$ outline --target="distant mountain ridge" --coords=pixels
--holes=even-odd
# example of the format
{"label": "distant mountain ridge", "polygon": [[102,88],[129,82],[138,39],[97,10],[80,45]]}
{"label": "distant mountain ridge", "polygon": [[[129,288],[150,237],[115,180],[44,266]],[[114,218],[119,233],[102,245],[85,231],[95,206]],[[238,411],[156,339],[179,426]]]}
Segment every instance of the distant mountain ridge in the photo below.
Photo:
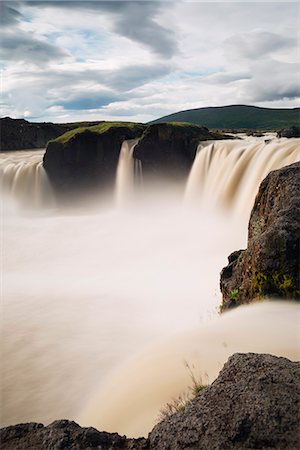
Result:
{"label": "distant mountain ridge", "polygon": [[175,122],[186,122],[204,126],[209,128],[226,129],[248,129],[271,130],[277,130],[288,127],[295,126],[299,126],[300,122],[300,107],[290,109],[284,108],[280,109],[264,108],[254,106],[240,105],[229,105],[231,106],[211,107],[207,107],[182,111],[165,116],[151,122],[152,123]]}

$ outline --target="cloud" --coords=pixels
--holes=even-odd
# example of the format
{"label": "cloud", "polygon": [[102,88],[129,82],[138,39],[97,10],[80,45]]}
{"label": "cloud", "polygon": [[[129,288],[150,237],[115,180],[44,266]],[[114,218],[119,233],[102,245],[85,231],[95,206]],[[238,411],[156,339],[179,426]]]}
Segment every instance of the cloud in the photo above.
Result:
{"label": "cloud", "polygon": [[224,46],[229,56],[233,56],[242,59],[256,59],[264,57],[281,49],[297,46],[297,41],[296,37],[287,37],[274,33],[263,31],[253,31],[249,33],[234,35],[224,41]]}
{"label": "cloud", "polygon": [[1,39],[0,54],[3,59],[7,61],[11,60],[21,62],[28,62],[40,65],[53,60],[57,61],[66,57],[68,53],[62,49],[46,42],[40,40],[31,35],[20,30],[8,30],[1,33]]}
{"label": "cloud", "polygon": [[114,1],[87,1],[83,2],[75,1],[29,1],[25,4],[32,7],[49,7],[65,9],[76,9],[85,12],[90,10],[95,12],[95,19],[97,14],[106,13],[110,15],[113,21],[112,28],[115,33],[127,38],[132,41],[145,46],[156,54],[170,59],[178,50],[175,33],[171,30],[159,24],[158,20],[161,10],[166,6],[164,2],[156,0],[154,1],[129,1],[118,0]]}
{"label": "cloud", "polygon": [[[0,4],[0,23],[1,27],[10,27],[18,23],[18,21],[22,18],[22,14],[16,9],[11,6],[10,7],[8,2],[1,1]],[[11,3],[16,7],[18,6],[18,2],[9,2]]]}

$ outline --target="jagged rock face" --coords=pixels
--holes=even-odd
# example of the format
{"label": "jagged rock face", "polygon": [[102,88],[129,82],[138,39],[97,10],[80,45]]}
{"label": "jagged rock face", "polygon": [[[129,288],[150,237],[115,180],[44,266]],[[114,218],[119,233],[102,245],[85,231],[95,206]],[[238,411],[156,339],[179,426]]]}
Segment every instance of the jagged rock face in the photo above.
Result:
{"label": "jagged rock face", "polygon": [[235,252],[229,256],[229,265],[222,270],[220,284],[223,298],[222,305],[222,310],[268,296],[277,296],[281,298],[300,298],[299,283],[300,251],[300,163],[296,163],[270,173],[261,184],[254,204],[249,223],[247,249]]}
{"label": "jagged rock face", "polygon": [[246,354],[235,354],[227,362],[214,383],[208,387],[186,406],[184,411],[176,413],[158,424],[149,435],[150,449],[161,450],[206,450],[211,449],[226,450],[251,450],[266,449],[295,450],[300,448],[299,429],[299,408],[300,392],[299,388],[300,364],[283,358],[278,358],[270,355]]}
{"label": "jagged rock face", "polygon": [[21,424],[5,428],[0,431],[1,450],[90,450],[94,449],[103,450],[117,449],[124,450],[145,450],[148,448],[146,439],[128,439],[115,433],[100,432],[94,428],[82,428],[73,421],[63,420],[59,420],[54,422],[46,427],[39,423],[33,423]]}
{"label": "jagged rock face", "polygon": [[300,136],[300,127],[295,126],[291,126],[293,127],[283,129],[277,132],[277,137],[282,138],[280,137],[293,138],[299,138]]}
{"label": "jagged rock face", "polygon": [[149,126],[136,146],[133,154],[134,158],[142,161],[143,175],[153,177],[161,177],[164,179],[168,177],[175,179],[182,177],[186,177],[193,163],[198,144],[203,140],[208,140],[214,138],[214,134],[209,132],[207,128],[186,124],[158,124]]}
{"label": "jagged rock face", "polygon": [[31,123],[23,119],[12,119],[8,117],[0,119],[1,135],[1,151],[10,150],[44,148],[51,139],[55,139],[60,135],[73,128],[74,128],[74,125],[46,123]]}
{"label": "jagged rock face", "polygon": [[66,142],[54,141],[48,144],[44,158],[43,164],[45,169],[54,188],[59,195],[74,193],[99,187],[103,188],[114,184],[116,172],[121,146],[123,141],[129,139],[133,139],[141,135],[144,127],[138,124],[137,127],[129,128],[124,126],[114,127],[105,132],[100,134],[87,128],[84,132],[76,134]]}

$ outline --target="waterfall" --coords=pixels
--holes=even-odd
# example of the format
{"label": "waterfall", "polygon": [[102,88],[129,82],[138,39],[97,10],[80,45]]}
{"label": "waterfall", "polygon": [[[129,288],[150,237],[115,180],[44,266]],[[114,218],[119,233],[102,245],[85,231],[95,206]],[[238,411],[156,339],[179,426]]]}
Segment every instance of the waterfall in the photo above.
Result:
{"label": "waterfall", "polygon": [[[201,143],[186,186],[186,200],[192,203],[192,208],[182,204],[182,185],[166,187],[154,182],[130,208],[117,208],[109,202],[100,203],[98,192],[92,199],[93,205],[84,203],[80,208],[51,208],[46,215],[34,210],[29,214],[22,208],[8,208],[0,217],[2,302],[3,316],[0,344],[1,364],[1,427],[23,422],[38,422],[49,423],[59,418],[78,419],[81,425],[96,426],[132,436],[146,434],[152,428],[162,406],[187,389],[191,382],[183,361],[195,367],[195,371],[212,382],[228,356],[234,352],[268,352],[291,358],[299,358],[297,305],[273,302],[242,307],[218,317],[220,301],[219,272],[227,263],[227,256],[236,249],[246,248],[247,226],[229,214],[217,213],[194,206],[202,204],[229,209],[230,213],[251,208],[260,181],[270,170],[299,160],[299,139],[274,140],[266,145],[261,139],[251,139]],[[43,151],[0,152],[0,178],[5,197],[13,198],[30,207],[44,205],[51,195],[47,178],[42,166]],[[142,177],[142,163],[132,158],[136,141],[125,141],[122,146],[116,182],[119,203],[123,204]]]}
{"label": "waterfall", "polygon": [[0,155],[0,183],[1,191],[5,197],[18,204],[30,208],[40,208],[44,206],[52,206],[54,199],[51,187],[46,173],[43,167],[42,160],[44,151],[18,151],[16,152],[5,152]]}
{"label": "waterfall", "polygon": [[141,165],[138,165],[138,160],[135,165],[133,157],[133,151],[139,140],[140,139],[133,139],[131,140],[126,140],[122,143],[116,175],[116,200],[118,205],[121,205],[127,202],[130,198],[133,192],[134,186],[135,173],[139,170],[139,176],[141,176]]}
{"label": "waterfall", "polygon": [[203,206],[230,209],[232,214],[249,216],[259,185],[269,172],[300,160],[300,150],[299,139],[280,140],[275,138],[270,142],[259,139],[226,140],[210,143],[200,144],[186,184],[185,197],[188,202],[198,202]]}

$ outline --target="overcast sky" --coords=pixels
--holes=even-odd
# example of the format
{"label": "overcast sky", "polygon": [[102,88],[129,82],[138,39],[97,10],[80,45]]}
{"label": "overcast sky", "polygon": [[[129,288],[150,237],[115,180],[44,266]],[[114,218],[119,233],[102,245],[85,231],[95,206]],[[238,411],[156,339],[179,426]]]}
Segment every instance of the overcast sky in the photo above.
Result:
{"label": "overcast sky", "polygon": [[1,115],[37,121],[115,120],[148,121],[176,111],[198,107],[243,104],[272,107],[299,107],[300,63],[299,53],[300,7],[297,2],[243,2],[143,1],[1,1],[1,20],[2,97]]}

